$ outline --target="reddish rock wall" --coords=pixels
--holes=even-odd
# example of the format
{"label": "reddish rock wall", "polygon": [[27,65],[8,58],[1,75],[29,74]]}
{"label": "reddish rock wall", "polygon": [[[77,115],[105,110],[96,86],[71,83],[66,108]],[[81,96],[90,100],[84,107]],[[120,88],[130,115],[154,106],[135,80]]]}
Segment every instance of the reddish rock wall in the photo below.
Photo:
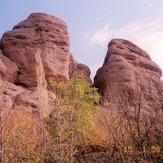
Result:
{"label": "reddish rock wall", "polygon": [[[27,19],[14,26],[12,30],[4,33],[1,40],[0,45],[0,99],[3,100],[3,108],[8,109],[19,109],[23,108],[34,114],[38,119],[39,111],[39,104],[37,91],[35,87],[37,86],[36,77],[36,67],[35,53],[40,51],[41,56],[45,72],[46,80],[50,77],[55,77],[59,81],[68,81],[74,73],[82,71],[87,75],[90,81],[90,72],[89,68],[85,65],[78,63],[74,58],[70,51],[70,46],[68,32],[67,27],[64,21],[54,16],[49,15],[44,13],[34,13],[29,15]],[[49,97],[49,101],[53,102],[55,96],[52,92],[48,92]]]}
{"label": "reddish rock wall", "polygon": [[[16,63],[19,69],[18,76],[16,80],[16,84],[23,85],[27,87],[31,87],[36,86],[35,69],[35,54],[38,48],[41,50],[41,56],[43,63],[45,71],[46,76],[48,79],[51,75],[60,81],[65,81],[69,80],[70,76],[70,68],[72,72],[73,70],[73,65],[79,65],[71,56],[70,50],[70,46],[68,32],[65,22],[58,18],[47,14],[41,13],[32,14],[25,20],[16,25],[12,30],[7,32],[3,34],[1,42],[1,47],[3,54],[11,60]],[[69,62],[71,58],[71,63]]]}
{"label": "reddish rock wall", "polygon": [[112,92],[119,90],[119,92],[124,91],[135,91],[133,90],[137,87],[141,88],[140,89],[144,94],[146,98],[151,98],[151,95],[155,96],[155,92],[153,95],[151,94],[159,89],[161,82],[160,77],[161,79],[162,72],[158,65],[154,62],[153,62],[148,54],[143,50],[134,44],[126,40],[120,39],[114,39],[108,44],[108,48],[106,56],[103,64],[102,67],[98,70],[94,79],[94,86],[95,86],[100,89],[99,90],[102,95],[103,99],[107,100],[109,97],[110,92],[114,93]]}

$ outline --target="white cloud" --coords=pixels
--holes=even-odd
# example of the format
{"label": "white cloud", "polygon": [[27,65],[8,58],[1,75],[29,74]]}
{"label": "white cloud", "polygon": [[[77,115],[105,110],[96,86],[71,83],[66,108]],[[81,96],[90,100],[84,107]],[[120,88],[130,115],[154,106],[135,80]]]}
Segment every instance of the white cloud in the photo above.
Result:
{"label": "white cloud", "polygon": [[95,45],[102,46],[103,47],[106,42],[107,41],[108,41],[110,30],[109,31],[109,26],[108,22],[105,26],[98,30],[93,33],[93,34],[89,39],[89,45]]}
{"label": "white cloud", "polygon": [[103,19],[107,14],[104,12],[103,13],[99,15],[95,18],[95,22],[97,22]]}
{"label": "white cloud", "polygon": [[[147,24],[135,23],[131,23],[120,29],[119,32],[117,31],[114,32],[113,36],[117,36],[118,35],[122,38],[128,39],[135,43],[136,44],[141,48],[148,52],[151,57],[155,62],[159,64],[159,65],[163,70],[163,29],[163,23],[159,22],[154,22]],[[124,29],[128,29],[127,28],[129,29],[125,31]]]}

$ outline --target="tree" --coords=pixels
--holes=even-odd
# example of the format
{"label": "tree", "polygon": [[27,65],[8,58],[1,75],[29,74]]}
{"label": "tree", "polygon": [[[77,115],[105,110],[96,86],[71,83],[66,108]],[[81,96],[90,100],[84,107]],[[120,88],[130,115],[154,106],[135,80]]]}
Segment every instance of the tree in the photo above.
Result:
{"label": "tree", "polygon": [[[156,92],[149,94],[150,99],[147,100],[143,91],[139,88],[138,84],[135,84],[134,90],[130,90],[126,91],[125,89],[121,91],[119,89],[115,89],[110,92],[109,103],[105,103],[105,104],[100,110],[100,119],[97,120],[96,125],[101,125],[108,133],[108,140],[110,140],[109,144],[112,157],[114,162],[120,160],[123,162],[128,161],[132,161],[139,162],[138,158],[145,161],[152,161],[156,162],[160,159],[163,159],[161,150],[162,146],[162,129],[163,119],[162,100],[162,96],[158,93],[156,96]],[[155,97],[151,98],[155,94]],[[158,88],[159,91],[161,90]]]}
{"label": "tree", "polygon": [[55,104],[53,111],[51,114],[51,118],[46,119],[46,128],[53,139],[54,144],[55,142],[55,147],[58,147],[59,152],[58,157],[59,162],[72,162],[75,151],[77,145],[86,143],[88,140],[90,132],[92,125],[93,117],[96,112],[97,108],[98,107],[94,105],[98,103],[99,97],[96,88],[90,87],[90,83],[87,82],[84,74],[76,74],[66,83],[57,83],[54,79],[50,79],[50,83],[56,95]]}
{"label": "tree", "polygon": [[6,162],[31,162],[36,163],[41,161],[41,156],[40,137],[38,129],[34,120],[28,112],[22,109],[23,110],[14,111],[10,111],[10,113],[5,120],[5,125],[3,131],[3,137],[5,137],[5,139],[3,143],[3,161]]}

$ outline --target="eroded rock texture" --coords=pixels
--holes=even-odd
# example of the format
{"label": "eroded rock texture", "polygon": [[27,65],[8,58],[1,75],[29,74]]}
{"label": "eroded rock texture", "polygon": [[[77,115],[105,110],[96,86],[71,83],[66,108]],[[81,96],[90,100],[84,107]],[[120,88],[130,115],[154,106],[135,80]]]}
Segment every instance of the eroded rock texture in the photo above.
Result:
{"label": "eroded rock texture", "polygon": [[[10,110],[14,110],[18,111],[21,110],[25,110],[32,114],[35,119],[40,120],[40,116],[39,101],[37,90],[36,88],[26,89],[20,86],[17,86],[11,83],[3,81],[0,81],[0,89],[1,87],[0,97],[2,102],[1,105],[3,107],[4,111]],[[55,96],[53,92],[48,91],[49,110],[52,110],[53,103],[55,98]]]}
{"label": "eroded rock texture", "polygon": [[55,77],[59,81],[65,81],[69,80],[71,74],[74,70],[72,65],[76,65],[73,67],[76,68],[78,64],[71,55],[70,50],[70,46],[68,33],[67,28],[65,22],[58,18],[47,14],[41,13],[35,13],[30,15],[27,19],[14,26],[12,30],[7,32],[3,34],[1,42],[1,48],[4,55],[17,64],[19,71],[18,76],[16,80],[16,84],[23,85],[27,87],[31,87],[36,86],[35,61],[35,53],[40,50],[41,56],[43,63],[45,71],[46,77],[47,78],[51,76]]}
{"label": "eroded rock texture", "polygon": [[[41,57],[43,64],[45,72],[46,79],[48,80],[49,77],[54,77],[58,82],[62,81],[65,82],[69,80],[74,73],[82,71],[87,75],[90,81],[90,72],[89,68],[85,65],[78,63],[74,58],[70,51],[70,46],[68,32],[67,27],[64,21],[54,16],[49,15],[44,13],[34,13],[29,15],[27,19],[14,26],[12,30],[4,33],[1,40],[0,45],[0,100],[3,101],[1,105],[5,109],[9,109],[19,110],[23,109],[27,110],[38,119],[40,114],[38,95],[36,87],[37,86],[36,77],[36,65],[35,54],[38,53]],[[55,97],[53,92],[48,91],[49,103],[49,110],[53,108],[53,104],[50,103],[54,101]]]}
{"label": "eroded rock texture", "polygon": [[16,79],[18,71],[18,68],[16,64],[8,58],[2,54],[1,49],[0,51],[0,67],[1,79],[4,80],[8,81],[9,82],[14,83]]}
{"label": "eroded rock texture", "polygon": [[101,68],[99,68],[94,79],[94,86],[95,86],[100,89],[99,90],[102,95],[103,99],[108,100],[109,100],[110,96],[109,94],[114,92],[116,94],[117,91],[121,92],[128,92],[132,97],[132,93],[135,89],[139,89],[144,95],[147,100],[153,97],[154,99],[156,95],[160,89],[161,85],[161,80],[160,80],[162,73],[161,69],[159,68],[157,64],[153,62],[148,54],[143,50],[134,44],[126,40],[120,39],[113,39],[108,45],[108,50],[103,64]]}

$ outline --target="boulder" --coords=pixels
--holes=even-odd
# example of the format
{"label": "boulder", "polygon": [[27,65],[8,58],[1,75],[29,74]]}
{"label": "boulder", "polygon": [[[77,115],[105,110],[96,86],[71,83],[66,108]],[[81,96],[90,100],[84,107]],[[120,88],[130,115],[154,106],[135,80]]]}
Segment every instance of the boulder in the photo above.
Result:
{"label": "boulder", "polygon": [[69,74],[70,78],[74,75],[80,73],[81,73],[85,74],[87,82],[88,81],[92,86],[92,79],[91,81],[90,76],[91,72],[90,69],[87,65],[80,63],[78,63],[78,62],[74,60],[73,56],[71,53],[69,64]]}
{"label": "boulder", "polygon": [[32,87],[36,86],[35,59],[35,54],[39,52],[41,56],[43,64],[45,70],[46,78],[48,78],[51,76],[55,77],[59,81],[65,81],[69,80],[69,70],[71,53],[70,52],[69,38],[66,23],[57,17],[42,13],[33,13],[25,20],[16,25],[12,30],[7,32],[3,34],[1,41],[1,47],[3,54],[16,63],[19,69],[18,75],[16,80],[16,84],[25,86],[26,87]]}
{"label": "boulder", "polygon": [[[38,118],[40,113],[39,107],[40,107],[39,99],[38,94],[36,88],[37,84],[36,77],[36,63],[43,64],[46,80],[50,77],[54,77],[58,82],[60,81],[65,82],[69,80],[74,73],[83,72],[87,75],[90,81],[90,72],[89,68],[85,65],[77,62],[74,58],[70,51],[69,38],[67,28],[65,22],[58,18],[44,13],[34,13],[29,15],[27,19],[19,23],[10,31],[5,32],[2,37],[0,44],[0,98],[2,102],[3,107],[7,110],[18,110],[25,109],[30,112]],[[48,114],[53,107],[53,103],[55,96],[52,92],[48,91],[48,98],[52,108],[48,108]],[[39,55],[42,60],[37,60]]]}
{"label": "boulder", "polygon": [[114,39],[108,44],[108,48],[106,56],[103,64],[101,68],[99,68],[94,79],[94,86],[97,87],[102,96],[103,100],[109,101],[110,99],[110,93],[114,94],[114,98],[116,92],[130,92],[130,95],[137,89],[141,90],[146,100],[150,98],[155,98],[157,93],[159,89],[160,91],[160,85],[163,89],[161,79],[162,72],[158,65],[154,62],[153,62],[148,54],[137,46],[129,41],[121,39]]}
{"label": "boulder", "polygon": [[3,105],[3,109],[5,109],[9,110],[13,109],[15,105],[15,101],[18,96],[26,90],[27,89],[22,88],[24,87],[17,86],[11,83],[4,81],[0,81],[0,87],[1,91],[0,92],[1,92],[0,97],[2,102],[1,104]]}
{"label": "boulder", "polygon": [[[40,119],[39,101],[38,94],[36,88],[26,89],[20,86],[17,86],[11,83],[2,81],[0,83],[1,92],[0,96],[3,106],[4,109],[7,110],[20,110],[24,109],[30,113],[38,120]],[[49,106],[48,110],[51,111],[52,111],[53,107],[53,103],[55,98],[55,94],[52,92],[48,91],[48,100]]]}

